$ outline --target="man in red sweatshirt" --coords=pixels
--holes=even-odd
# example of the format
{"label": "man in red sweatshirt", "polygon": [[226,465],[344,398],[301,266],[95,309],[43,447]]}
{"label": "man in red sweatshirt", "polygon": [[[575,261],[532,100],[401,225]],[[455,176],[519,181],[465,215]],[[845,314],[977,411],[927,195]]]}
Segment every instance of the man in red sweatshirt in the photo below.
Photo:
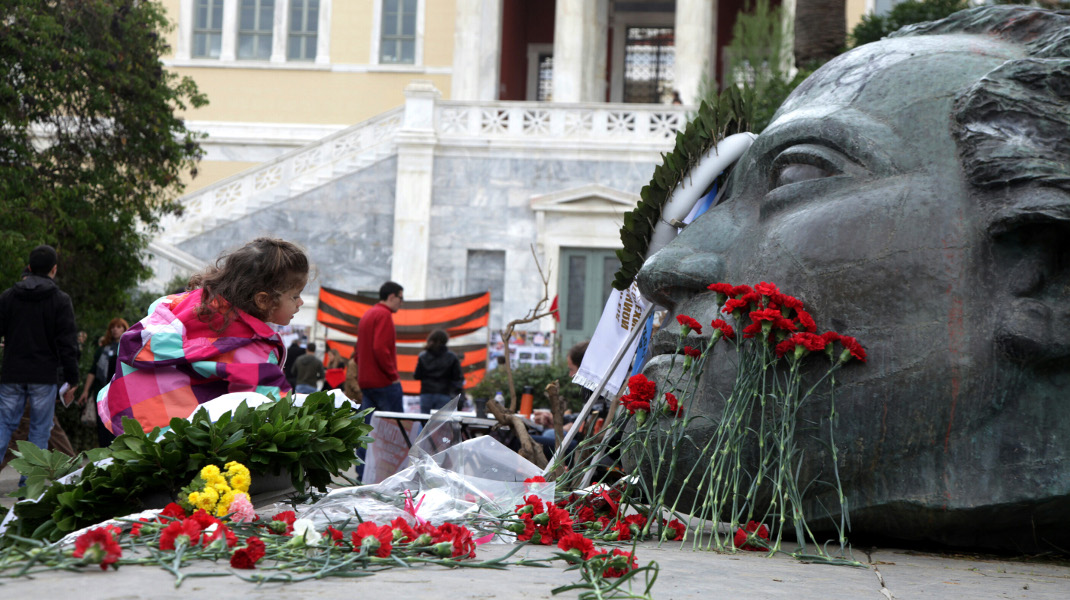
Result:
{"label": "man in red sweatshirt", "polygon": [[[380,302],[368,309],[359,321],[358,334],[354,357],[357,363],[357,380],[363,395],[361,409],[371,408],[391,412],[403,412],[403,396],[397,368],[396,336],[392,315],[399,309],[403,299],[403,287],[397,283],[389,281],[381,286],[379,293]],[[358,477],[363,477],[363,465],[358,465]],[[366,456],[362,447],[358,452],[361,459]]]}

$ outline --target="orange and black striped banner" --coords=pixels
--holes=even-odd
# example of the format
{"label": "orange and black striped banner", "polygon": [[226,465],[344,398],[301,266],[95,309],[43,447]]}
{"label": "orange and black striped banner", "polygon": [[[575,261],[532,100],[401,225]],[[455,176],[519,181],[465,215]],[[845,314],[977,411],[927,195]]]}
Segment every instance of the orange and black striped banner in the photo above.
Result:
{"label": "orange and black striped banner", "polygon": [[[488,347],[484,344],[450,346],[449,350],[459,357],[465,380],[465,389],[469,389],[481,382],[486,373],[488,354]],[[420,390],[420,382],[414,379],[414,374],[419,353],[423,350],[423,346],[399,346],[397,348],[397,358],[399,375],[402,385],[403,393],[407,395],[418,395]],[[352,355],[354,342],[333,340],[326,340],[327,348],[337,350],[343,357],[348,358]]]}
{"label": "orange and black striped banner", "polygon": [[[490,293],[485,292],[459,297],[432,300],[412,301],[406,300],[393,318],[398,342],[423,342],[434,329],[444,329],[452,338],[470,333],[489,325]],[[328,327],[356,336],[359,320],[367,310],[379,302],[377,297],[347,293],[321,286],[318,303],[317,321]]]}

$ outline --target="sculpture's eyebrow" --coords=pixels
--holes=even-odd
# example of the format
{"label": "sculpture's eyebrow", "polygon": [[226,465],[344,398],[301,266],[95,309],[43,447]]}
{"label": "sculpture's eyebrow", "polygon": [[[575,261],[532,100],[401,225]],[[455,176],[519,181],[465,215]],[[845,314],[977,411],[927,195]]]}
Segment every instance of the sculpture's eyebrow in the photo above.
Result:
{"label": "sculpture's eyebrow", "polygon": [[864,113],[851,109],[839,108],[823,109],[798,110],[784,115],[763,131],[749,151],[753,156],[760,157],[772,153],[778,153],[788,147],[799,144],[816,144],[830,147],[863,166],[876,175],[891,175],[908,170],[915,166],[916,155],[890,127]]}

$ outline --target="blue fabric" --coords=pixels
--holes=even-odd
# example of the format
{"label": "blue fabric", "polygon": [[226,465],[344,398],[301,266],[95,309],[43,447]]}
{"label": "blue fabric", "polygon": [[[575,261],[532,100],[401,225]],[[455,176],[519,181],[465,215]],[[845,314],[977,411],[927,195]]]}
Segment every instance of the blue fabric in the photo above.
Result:
{"label": "blue fabric", "polygon": [[295,393],[306,394],[310,394],[318,391],[314,385],[304,384],[297,384],[295,388]]}
{"label": "blue fabric", "polygon": [[713,185],[710,192],[698,201],[683,221],[685,224],[689,224],[703,214],[710,208],[712,207],[718,192],[718,185]]}
{"label": "blue fabric", "polygon": [[430,413],[431,410],[438,410],[445,406],[453,398],[448,394],[420,394],[420,405],[422,413]]}
{"label": "blue fabric", "polygon": [[28,440],[41,449],[47,449],[53,422],[58,386],[54,384],[26,383],[0,383],[0,449],[6,450],[13,434],[17,428],[28,402],[30,407],[30,426]]}
{"label": "blue fabric", "polygon": [[633,361],[633,367],[630,376],[633,376],[641,372],[648,357],[652,336],[652,332],[654,315],[652,312],[647,319],[637,347],[636,355]]}

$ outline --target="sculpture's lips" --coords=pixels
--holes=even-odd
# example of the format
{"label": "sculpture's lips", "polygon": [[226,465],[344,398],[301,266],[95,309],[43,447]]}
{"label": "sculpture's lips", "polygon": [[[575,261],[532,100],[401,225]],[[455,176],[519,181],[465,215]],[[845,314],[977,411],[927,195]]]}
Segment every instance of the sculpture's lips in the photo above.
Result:
{"label": "sculpture's lips", "polygon": [[706,347],[710,337],[707,332],[697,335],[693,332],[684,340],[683,344],[679,344],[680,332],[679,327],[673,318],[671,327],[664,325],[653,337],[651,345],[651,356],[656,358],[662,355],[682,354],[684,345],[701,349]]}

